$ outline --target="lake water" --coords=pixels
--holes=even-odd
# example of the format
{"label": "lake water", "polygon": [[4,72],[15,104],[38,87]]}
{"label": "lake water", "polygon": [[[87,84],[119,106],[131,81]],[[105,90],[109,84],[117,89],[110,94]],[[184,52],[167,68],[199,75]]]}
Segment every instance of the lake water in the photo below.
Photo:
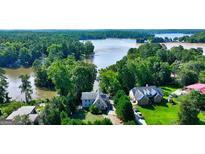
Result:
{"label": "lake water", "polygon": [[21,84],[21,80],[19,78],[20,75],[25,74],[23,75],[27,74],[30,75],[30,80],[32,87],[33,91],[32,98],[50,98],[56,95],[56,92],[47,90],[40,89],[35,86],[34,82],[35,78],[33,70],[30,68],[20,68],[16,69],[5,69],[6,73],[7,81],[9,82],[8,93],[9,91],[9,96],[13,98],[12,99],[20,101],[25,100],[25,98],[24,94],[21,94],[21,92],[19,88],[20,84]]}
{"label": "lake water", "polygon": [[95,54],[92,60],[92,62],[96,65],[98,69],[105,68],[110,65],[114,64],[125,56],[130,48],[133,48],[138,47],[142,44],[137,44],[135,39],[103,39],[101,40],[91,40],[91,41],[95,47],[94,52],[95,50]]}
{"label": "lake water", "polygon": [[[114,64],[123,57],[125,56],[130,48],[136,48],[140,46],[142,44],[137,44],[135,40],[133,39],[104,39],[102,40],[91,40],[95,47],[95,53],[91,61],[96,65],[98,69],[105,68],[110,65]],[[13,99],[20,100],[24,100],[24,95],[22,95],[19,88],[18,88],[21,83],[19,76],[22,74],[27,74],[31,76],[30,81],[32,85],[33,89],[34,92],[32,96],[34,99],[37,98],[50,98],[56,95],[56,93],[52,91],[43,90],[36,87],[34,83],[34,81],[35,77],[32,69],[30,68],[21,68],[17,69],[6,69],[6,75],[8,79],[9,85],[9,89],[8,87],[9,94]],[[169,50],[172,47],[181,45],[185,48],[194,48],[201,47],[205,52],[205,44],[201,43],[165,43],[165,44]]]}

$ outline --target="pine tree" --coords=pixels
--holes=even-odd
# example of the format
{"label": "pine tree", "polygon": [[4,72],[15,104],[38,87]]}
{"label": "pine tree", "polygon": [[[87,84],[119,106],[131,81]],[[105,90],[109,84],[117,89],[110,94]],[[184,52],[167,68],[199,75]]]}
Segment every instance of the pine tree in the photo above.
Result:
{"label": "pine tree", "polygon": [[22,75],[18,78],[20,78],[22,83],[19,87],[21,89],[21,93],[25,93],[25,98],[27,104],[32,98],[31,95],[33,93],[31,83],[29,80],[30,76],[28,75]]}
{"label": "pine tree", "polygon": [[8,93],[6,89],[8,88],[8,83],[6,79],[8,79],[4,76],[5,72],[4,70],[0,68],[0,104],[9,102],[10,100],[9,96],[8,98]]}

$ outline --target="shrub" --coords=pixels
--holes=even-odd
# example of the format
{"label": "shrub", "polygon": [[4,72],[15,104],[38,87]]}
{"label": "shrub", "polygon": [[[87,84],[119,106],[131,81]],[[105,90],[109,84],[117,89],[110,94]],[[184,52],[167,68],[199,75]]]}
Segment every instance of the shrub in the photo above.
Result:
{"label": "shrub", "polygon": [[102,120],[97,120],[93,122],[93,125],[112,125],[112,121],[111,123],[110,119],[105,118]]}
{"label": "shrub", "polygon": [[99,110],[95,104],[92,104],[89,109],[92,114],[99,114],[103,112]]}
{"label": "shrub", "polygon": [[125,122],[124,125],[136,125],[136,122],[133,120],[127,122]]}
{"label": "shrub", "polygon": [[15,110],[16,110],[22,106],[27,105],[25,103],[19,102],[12,102],[7,105],[8,106],[2,107],[1,111],[2,109],[2,115],[3,113],[6,117],[7,116],[13,112]]}
{"label": "shrub", "polygon": [[62,119],[61,124],[64,125],[85,125],[86,123],[79,119],[75,119],[65,118],[66,119]]}

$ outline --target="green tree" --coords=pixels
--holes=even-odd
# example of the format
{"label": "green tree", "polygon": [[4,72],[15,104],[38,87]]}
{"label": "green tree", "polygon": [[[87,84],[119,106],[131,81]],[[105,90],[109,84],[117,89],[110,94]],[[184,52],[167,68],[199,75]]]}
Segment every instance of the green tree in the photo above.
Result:
{"label": "green tree", "polygon": [[[96,67],[95,65],[82,62],[77,62],[75,66],[72,71],[72,82],[76,84],[74,84],[75,91],[77,94],[77,98],[81,99],[80,98],[81,94],[83,91],[91,91],[93,89],[93,85],[96,78],[97,70],[96,72]],[[79,99],[78,101],[80,101]]]}
{"label": "green tree", "polygon": [[199,82],[201,83],[205,83],[205,71],[201,71],[199,74]]}
{"label": "green tree", "polygon": [[134,120],[134,113],[132,107],[132,105],[128,97],[126,96],[121,96],[117,104],[116,108],[116,112],[117,116],[125,122]]}
{"label": "green tree", "polygon": [[9,98],[7,90],[8,86],[8,83],[6,79],[8,79],[4,76],[5,72],[4,70],[0,68],[0,104],[10,102],[10,98]]}
{"label": "green tree", "polygon": [[20,63],[24,66],[26,67],[30,66],[32,62],[31,61],[32,57],[30,52],[28,48],[24,47],[20,49],[19,54]]}
{"label": "green tree", "polygon": [[180,71],[179,76],[180,80],[180,84],[183,86],[185,86],[196,83],[198,80],[198,75],[194,72],[189,70],[183,69],[185,70]]}
{"label": "green tree", "polygon": [[168,63],[160,63],[160,69],[158,73],[159,79],[158,81],[159,85],[164,85],[170,83],[171,79],[171,69]]}
{"label": "green tree", "polygon": [[48,125],[60,125],[61,123],[61,118],[59,108],[54,108],[53,105],[46,105],[46,106],[42,113],[41,114],[41,118],[43,122],[43,124]]}
{"label": "green tree", "polygon": [[118,73],[115,72],[110,70],[106,70],[108,71],[101,71],[100,74],[100,86],[102,90],[112,95],[114,95],[117,91],[117,90],[121,88],[120,81],[119,83],[118,77]]}
{"label": "green tree", "polygon": [[74,87],[71,77],[71,71],[70,71],[72,66],[67,65],[63,62],[59,60],[52,63],[53,64],[49,67],[48,74],[50,79],[51,79],[54,84],[56,89],[61,96],[65,96],[72,95],[73,93],[73,85]]}
{"label": "green tree", "polygon": [[156,56],[158,56],[162,62],[167,62],[168,61],[169,51],[164,49],[159,49],[158,51],[157,49]]}
{"label": "green tree", "polygon": [[200,93],[199,91],[191,91],[193,92],[189,93],[188,97],[190,97],[187,99],[190,99],[195,102],[196,107],[201,111],[205,111],[205,95]]}
{"label": "green tree", "polygon": [[154,84],[154,80],[153,75],[147,62],[145,61],[141,61],[137,63],[136,64],[136,81],[139,86],[145,86],[147,84]]}
{"label": "green tree", "polygon": [[130,89],[132,89],[135,85],[135,76],[133,72],[125,66],[121,69],[120,68],[118,75],[119,81],[121,84],[122,89],[127,93],[128,93]]}
{"label": "green tree", "polygon": [[49,101],[42,113],[40,117],[40,118],[44,124],[49,125],[59,125],[63,122],[62,121],[70,117],[75,110],[75,105],[72,98],[68,97],[60,96],[56,97],[55,97]]}
{"label": "green tree", "polygon": [[126,95],[124,91],[122,90],[118,90],[114,97],[114,105],[116,108],[118,101],[119,103],[119,100],[121,97]]}
{"label": "green tree", "polygon": [[190,97],[185,97],[182,101],[180,105],[179,119],[179,123],[183,125],[191,125],[198,124],[199,120],[198,117],[199,111],[196,105],[196,99],[190,99]]}
{"label": "green tree", "polygon": [[22,75],[18,78],[20,78],[22,83],[21,84],[19,87],[21,89],[21,93],[25,93],[25,99],[27,103],[32,99],[32,96],[31,95],[33,92],[32,88],[31,83],[29,80],[30,76],[26,74],[27,75]]}
{"label": "green tree", "polygon": [[64,56],[62,48],[62,46],[58,44],[53,44],[49,46],[47,50],[48,52],[48,56],[51,61],[55,60],[56,59],[62,59]]}
{"label": "green tree", "polygon": [[94,46],[91,41],[86,41],[84,45],[85,49],[84,53],[86,57],[89,56],[89,55],[94,53]]}

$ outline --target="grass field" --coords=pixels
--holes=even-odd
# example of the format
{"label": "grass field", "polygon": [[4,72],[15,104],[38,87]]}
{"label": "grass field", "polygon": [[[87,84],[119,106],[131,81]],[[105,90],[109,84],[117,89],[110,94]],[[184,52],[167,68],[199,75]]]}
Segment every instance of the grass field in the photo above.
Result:
{"label": "grass field", "polygon": [[[178,124],[178,118],[179,106],[180,102],[176,99],[174,99],[174,100],[176,104],[174,105],[172,105],[166,101],[169,95],[177,89],[176,87],[161,87],[163,91],[165,100],[159,104],[151,106],[144,107],[136,106],[138,109],[143,115],[147,124],[154,125],[169,125]],[[205,115],[204,113],[200,113],[199,116],[200,120],[200,124],[205,124]]]}
{"label": "grass field", "polygon": [[87,121],[94,122],[96,120],[102,120],[105,118],[101,115],[95,115],[87,111],[82,109],[82,110],[77,111],[72,117],[74,119],[79,119],[84,121],[85,122],[89,122]]}

